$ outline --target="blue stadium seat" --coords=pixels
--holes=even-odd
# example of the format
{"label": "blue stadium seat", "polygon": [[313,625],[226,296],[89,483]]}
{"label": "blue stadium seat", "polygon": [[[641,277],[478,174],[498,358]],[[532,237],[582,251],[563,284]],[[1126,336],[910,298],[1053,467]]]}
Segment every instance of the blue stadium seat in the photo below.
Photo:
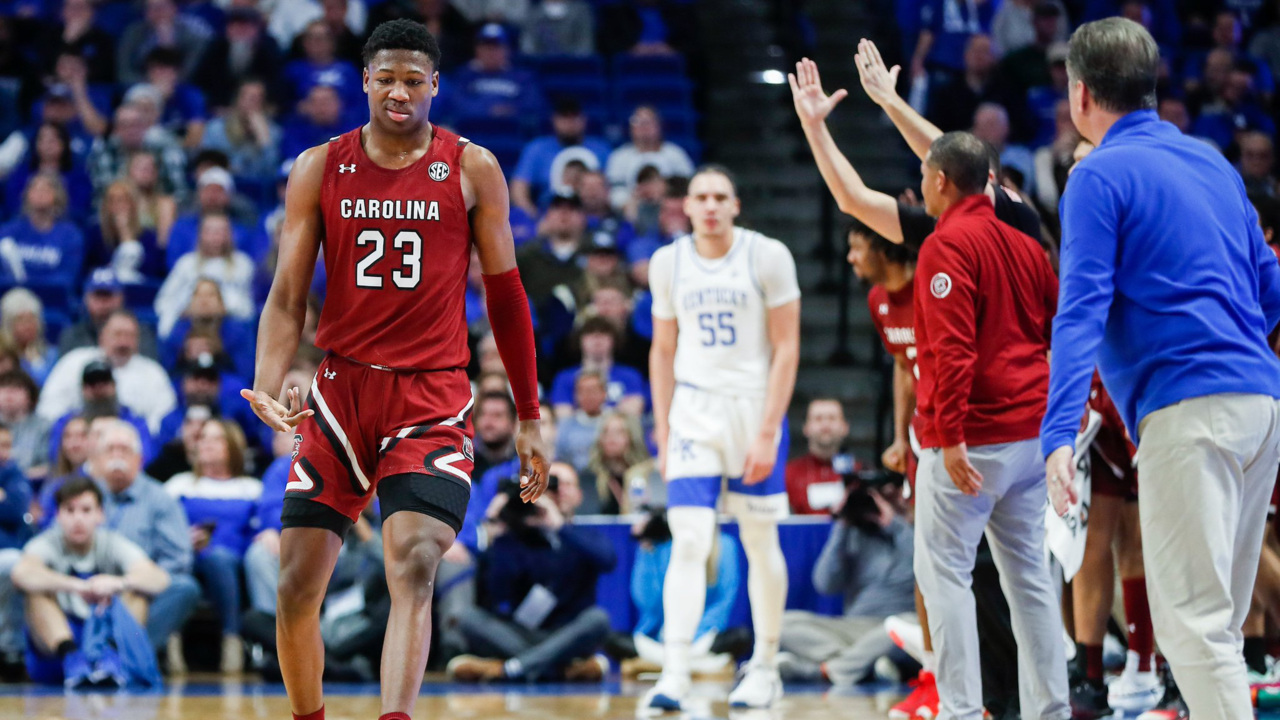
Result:
{"label": "blue stadium seat", "polygon": [[597,55],[580,56],[568,55],[549,55],[545,56],[525,56],[522,60],[523,64],[536,70],[540,77],[544,79],[573,78],[596,78],[603,79],[605,74],[605,64],[603,58]]}
{"label": "blue stadium seat", "polygon": [[482,144],[480,138],[507,137],[518,138],[522,137],[522,120],[516,117],[498,117],[486,115],[462,116],[456,121],[454,130],[460,135]]}
{"label": "blue stadium seat", "polygon": [[692,109],[692,89],[690,81],[683,78],[664,78],[655,80],[650,78],[635,78],[615,83],[615,107],[619,109],[631,109],[638,105],[647,104],[657,106],[664,116],[669,113],[668,108],[674,108],[678,111]]}
{"label": "blue stadium seat", "polygon": [[544,77],[541,82],[545,97],[553,103],[559,97],[567,96],[575,98],[583,107],[584,111],[594,107],[607,107],[609,103],[609,95],[608,86],[603,77]]}
{"label": "blue stadium seat", "polygon": [[[664,110],[659,110],[662,120],[663,135],[670,139],[677,137],[696,137],[698,133],[698,114],[694,110],[683,107],[673,107],[669,106]],[[624,122],[628,121],[631,110],[627,110],[627,116],[622,118]]]}
{"label": "blue stadium seat", "polygon": [[53,309],[67,311],[74,309],[78,293],[67,284],[59,281],[52,282],[28,279],[22,286],[34,293],[40,300],[46,310]]}
{"label": "blue stadium seat", "polygon": [[612,71],[615,79],[621,80],[630,77],[641,76],[645,77],[664,76],[668,77],[673,76],[684,77],[686,73],[686,66],[683,56],[674,55],[639,56],[627,54],[620,54],[613,57],[612,64]]}
{"label": "blue stadium seat", "polygon": [[155,298],[161,285],[158,281],[145,281],[141,283],[124,285],[125,306],[134,310],[153,309]]}

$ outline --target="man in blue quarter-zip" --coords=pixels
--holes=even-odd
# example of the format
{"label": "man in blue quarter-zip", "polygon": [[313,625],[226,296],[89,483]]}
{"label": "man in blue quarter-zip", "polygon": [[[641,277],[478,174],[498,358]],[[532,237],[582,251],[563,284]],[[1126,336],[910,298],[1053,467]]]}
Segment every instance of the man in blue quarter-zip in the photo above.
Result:
{"label": "man in blue quarter-zip", "polygon": [[1062,514],[1073,500],[1073,443],[1095,362],[1138,448],[1137,463],[1143,475],[1139,502],[1148,588],[1156,638],[1171,667],[1193,719],[1253,718],[1240,634],[1257,572],[1267,507],[1280,458],[1280,363],[1267,345],[1267,335],[1280,319],[1280,265],[1266,244],[1240,176],[1218,152],[1159,120],[1155,111],[1159,50],[1150,35],[1133,21],[1111,18],[1083,25],[1071,38],[1067,65],[1072,119],[1083,137],[1098,146],[1074,171],[1062,200],[1061,289],[1053,331],[1050,396],[1041,434],[1053,507]]}

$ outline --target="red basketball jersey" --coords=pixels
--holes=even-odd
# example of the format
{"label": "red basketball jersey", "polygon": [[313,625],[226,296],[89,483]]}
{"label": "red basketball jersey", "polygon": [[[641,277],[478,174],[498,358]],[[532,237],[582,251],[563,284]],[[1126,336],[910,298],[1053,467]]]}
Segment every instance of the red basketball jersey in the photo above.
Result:
{"label": "red basketball jersey", "polygon": [[469,361],[464,297],[472,238],[460,181],[460,158],[468,141],[437,126],[426,153],[414,165],[398,170],[382,168],[369,159],[361,143],[360,127],[329,142],[321,200],[325,227],[323,245],[328,287],[315,341],[319,347],[362,363],[391,368],[430,370],[465,367]]}
{"label": "red basketball jersey", "polygon": [[890,293],[882,286],[875,284],[868,293],[868,302],[872,320],[881,338],[886,351],[895,356],[905,358],[912,373],[918,378],[916,367],[916,354],[914,324],[913,283],[909,283],[897,292]]}

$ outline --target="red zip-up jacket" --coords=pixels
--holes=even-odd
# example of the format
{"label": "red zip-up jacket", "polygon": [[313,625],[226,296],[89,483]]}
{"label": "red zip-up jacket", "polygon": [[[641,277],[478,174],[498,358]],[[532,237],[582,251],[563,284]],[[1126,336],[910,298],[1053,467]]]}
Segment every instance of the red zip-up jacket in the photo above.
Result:
{"label": "red zip-up jacket", "polygon": [[977,446],[1036,439],[1047,402],[1051,324],[1057,307],[1058,283],[1044,250],[1030,237],[997,220],[991,203],[983,194],[963,198],[941,215],[935,231],[920,250],[915,277],[915,320],[919,376],[917,410],[920,417],[919,437],[922,447]]}

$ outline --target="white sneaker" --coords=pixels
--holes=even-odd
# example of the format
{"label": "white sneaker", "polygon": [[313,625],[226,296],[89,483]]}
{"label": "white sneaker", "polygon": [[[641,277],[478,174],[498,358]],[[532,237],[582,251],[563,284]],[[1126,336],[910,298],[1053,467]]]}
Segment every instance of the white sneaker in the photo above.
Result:
{"label": "white sneaker", "polygon": [[924,654],[923,629],[919,623],[902,616],[889,616],[884,622],[884,628],[894,644],[919,663],[923,664]]}
{"label": "white sneaker", "polygon": [[641,701],[640,706],[641,710],[656,710],[662,712],[679,712],[682,708],[682,702],[689,692],[691,685],[690,675],[663,672],[654,687],[649,690]]}
{"label": "white sneaker", "polygon": [[729,706],[735,708],[744,708],[763,709],[772,707],[783,695],[782,682],[776,667],[752,663],[747,668],[744,676],[728,697]]}
{"label": "white sneaker", "polygon": [[1164,686],[1155,670],[1155,664],[1153,660],[1148,671],[1138,671],[1139,657],[1136,652],[1128,651],[1124,671],[1108,685],[1108,702],[1112,708],[1130,715],[1142,713],[1153,708],[1159,703],[1164,691]]}

